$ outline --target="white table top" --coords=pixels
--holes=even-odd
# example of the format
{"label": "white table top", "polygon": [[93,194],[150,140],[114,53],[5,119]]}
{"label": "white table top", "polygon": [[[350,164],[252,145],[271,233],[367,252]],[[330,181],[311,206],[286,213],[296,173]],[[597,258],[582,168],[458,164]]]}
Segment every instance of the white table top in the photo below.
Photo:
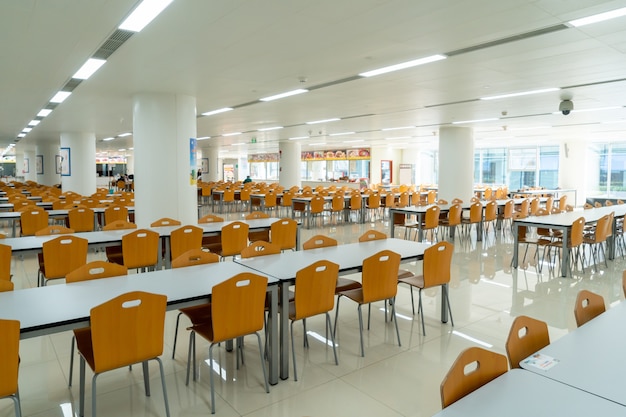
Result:
{"label": "white table top", "polygon": [[[624,361],[624,352],[626,352],[626,335],[624,331],[626,320],[626,302],[622,302],[589,322],[550,344],[539,352],[560,361],[548,370],[544,370],[522,363],[521,366],[529,371],[545,377],[602,397],[626,406],[626,390],[624,383],[626,376],[626,361]],[[597,412],[593,415],[604,415]],[[626,415],[625,409],[622,415]]]}
{"label": "white table top", "polygon": [[566,416],[570,417],[611,416],[626,416],[626,408],[620,405],[574,388],[536,375],[519,369],[513,369],[437,413],[434,417],[465,417],[469,416],[492,417],[543,417]]}
{"label": "white table top", "polygon": [[268,255],[245,259],[237,259],[235,262],[281,280],[290,280],[294,278],[297,271],[319,260],[328,260],[339,265],[340,273],[346,271],[353,270],[361,266],[364,259],[380,251],[387,249],[400,254],[403,260],[414,259],[421,259],[425,249],[429,247],[431,243],[421,243],[400,239],[391,238],[369,242],[345,244],[332,247],[322,248],[303,251],[287,252],[275,255]]}
{"label": "white table top", "polygon": [[553,214],[542,216],[531,216],[524,218],[514,220],[515,223],[526,224],[535,226],[538,225],[542,226],[571,227],[573,222],[580,217],[584,217],[586,222],[595,222],[605,215],[614,212],[616,217],[620,217],[626,215],[626,204],[622,204],[620,205],[616,205],[589,209],[581,211],[576,211]]}
{"label": "white table top", "polygon": [[[0,293],[0,316],[4,319],[13,319],[21,321],[22,338],[33,337],[79,327],[87,324],[91,308],[119,295],[132,291],[143,291],[167,295],[168,309],[174,309],[206,299],[211,293],[212,286],[241,272],[256,272],[230,261],[211,264],[184,268],[157,271],[138,274],[66,284],[56,284],[44,287],[32,288],[9,292]],[[269,283],[277,281],[270,278]]]}

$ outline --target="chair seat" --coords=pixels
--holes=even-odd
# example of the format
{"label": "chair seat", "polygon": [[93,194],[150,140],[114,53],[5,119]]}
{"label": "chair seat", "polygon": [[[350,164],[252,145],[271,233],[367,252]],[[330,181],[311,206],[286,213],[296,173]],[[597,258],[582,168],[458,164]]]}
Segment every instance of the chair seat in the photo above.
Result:
{"label": "chair seat", "polygon": [[408,278],[415,276],[416,275],[412,272],[408,270],[400,269],[398,272],[398,280]]}
{"label": "chair seat", "polygon": [[214,339],[214,335],[212,321],[202,323],[189,327],[188,330],[192,330],[206,339],[211,342],[215,342]]}
{"label": "chair seat", "polygon": [[364,304],[363,297],[363,293],[362,286],[361,288],[357,288],[349,290],[339,292],[338,294],[344,296],[345,296],[356,302],[360,304]]}
{"label": "chair seat", "polygon": [[91,327],[87,327],[74,330],[74,334],[76,341],[78,349],[81,354],[89,365],[92,370],[95,369],[95,365],[94,358],[91,331]]}
{"label": "chair seat", "polygon": [[424,283],[424,279],[423,275],[412,275],[414,276],[399,278],[398,281],[418,288],[423,289],[425,288]]}
{"label": "chair seat", "polygon": [[123,258],[122,245],[117,245],[119,246],[109,246],[105,247],[105,251],[108,262],[115,263],[120,265],[124,265]]}
{"label": "chair seat", "polygon": [[346,278],[342,278],[340,276],[337,280],[336,289],[335,288],[335,293],[357,289],[359,289],[362,287],[360,282]]}
{"label": "chair seat", "polygon": [[190,320],[193,325],[201,324],[203,323],[210,322],[212,317],[211,312],[211,303],[201,305],[193,306],[179,309],[179,311],[187,316]]}

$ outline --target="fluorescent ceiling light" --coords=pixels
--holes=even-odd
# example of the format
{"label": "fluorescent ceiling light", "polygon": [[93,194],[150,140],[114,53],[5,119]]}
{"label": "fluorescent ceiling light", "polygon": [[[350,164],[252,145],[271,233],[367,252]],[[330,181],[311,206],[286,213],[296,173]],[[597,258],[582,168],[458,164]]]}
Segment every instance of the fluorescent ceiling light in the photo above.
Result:
{"label": "fluorescent ceiling light", "polygon": [[355,143],[364,142],[364,140],[352,140],[348,141],[344,141],[343,143]]}
{"label": "fluorescent ceiling light", "polygon": [[204,116],[208,116],[217,114],[233,110],[233,108],[228,107],[224,107],[226,108],[223,108],[207,112],[201,114]]}
{"label": "fluorescent ceiling light", "polygon": [[329,136],[336,136],[349,135],[357,133],[353,131],[349,132],[341,132],[337,133],[329,134]]}
{"label": "fluorescent ceiling light", "polygon": [[618,9],[586,17],[574,20],[567,22],[571,25],[575,27],[579,27],[619,17],[626,15],[626,7],[624,8]]}
{"label": "fluorescent ceiling light", "polygon": [[72,77],[72,78],[85,80],[91,77],[106,61],[101,59],[89,58],[83,65]]}
{"label": "fluorescent ceiling light", "polygon": [[304,89],[297,89],[295,90],[294,90],[282,93],[267,97],[259,99],[259,101],[267,102],[279,99],[308,92],[310,90]]}
{"label": "fluorescent ceiling light", "polygon": [[71,95],[71,92],[64,91],[60,91],[56,93],[50,101],[52,103],[61,103]]}
{"label": "fluorescent ceiling light", "polygon": [[391,131],[395,130],[410,129],[415,128],[415,126],[406,126],[402,127],[398,127],[386,128],[380,130],[382,131]]}
{"label": "fluorescent ceiling light", "polygon": [[294,137],[288,139],[290,140],[299,140],[308,139],[311,137],[307,136],[302,136],[298,137]]}
{"label": "fluorescent ceiling light", "polygon": [[402,137],[388,137],[384,139],[389,140],[405,139],[409,139],[412,137],[408,136],[404,136]]}
{"label": "fluorescent ceiling light", "polygon": [[322,142],[318,143],[312,143],[308,145],[310,146],[315,146],[326,145],[326,143],[325,142]]}
{"label": "fluorescent ceiling light", "polygon": [[103,141],[111,141],[115,139],[114,137],[106,137],[108,138],[104,138]]}
{"label": "fluorescent ceiling light", "polygon": [[239,143],[234,143],[230,145],[232,146],[239,146],[247,144],[244,142],[237,142]]}
{"label": "fluorescent ceiling light", "polygon": [[131,148],[127,148],[130,150],[134,150],[134,147],[129,147]]}
{"label": "fluorescent ceiling light", "polygon": [[500,95],[489,96],[480,98],[480,100],[494,100],[498,99],[515,97],[528,95],[539,94],[548,92],[559,91],[561,88],[549,88],[534,90],[527,91]]}
{"label": "fluorescent ceiling light", "polygon": [[118,137],[125,137],[130,136],[133,134],[129,132],[127,132],[125,133],[119,134]]}
{"label": "fluorescent ceiling light", "polygon": [[273,127],[266,128],[260,129],[257,130],[260,132],[269,131],[283,129],[283,126],[277,126]]}
{"label": "fluorescent ceiling light", "polygon": [[122,148],[117,150],[120,152],[123,152],[127,150],[124,148]]}
{"label": "fluorescent ceiling light", "polygon": [[22,131],[22,132],[27,133],[33,130],[32,129],[31,127],[25,127]]}
{"label": "fluorescent ceiling light", "polygon": [[53,111],[50,109],[41,109],[37,115],[39,117],[46,117]]}
{"label": "fluorescent ceiling light", "polygon": [[443,55],[433,55],[428,57],[418,59],[402,63],[389,66],[374,70],[358,74],[363,77],[369,77],[391,72],[421,65],[442,60],[448,58]]}
{"label": "fluorescent ceiling light", "polygon": [[40,120],[32,120],[27,124],[30,126],[37,126],[40,122]]}
{"label": "fluorescent ceiling light", "polygon": [[206,137],[198,137],[197,140],[204,140],[212,138],[209,136],[204,136]]}
{"label": "fluorescent ceiling light", "polygon": [[26,135],[25,133],[21,133],[17,135],[18,138],[22,138],[26,136]]}
{"label": "fluorescent ceiling light", "polygon": [[227,137],[232,136],[240,135],[243,133],[241,132],[230,132],[232,133],[227,133],[222,135],[223,137]]}
{"label": "fluorescent ceiling light", "polygon": [[473,123],[482,122],[499,120],[499,118],[486,118],[484,119],[477,119],[473,120],[457,121],[451,123],[453,124],[460,124]]}
{"label": "fluorescent ceiling light", "polygon": [[146,26],[168,6],[173,0],[143,0],[122,23],[119,27],[119,29],[135,32],[139,32]]}
{"label": "fluorescent ceiling light", "polygon": [[342,119],[338,118],[329,118],[331,119],[318,120],[316,121],[306,122],[306,124],[310,125],[322,123],[329,122],[338,121]]}

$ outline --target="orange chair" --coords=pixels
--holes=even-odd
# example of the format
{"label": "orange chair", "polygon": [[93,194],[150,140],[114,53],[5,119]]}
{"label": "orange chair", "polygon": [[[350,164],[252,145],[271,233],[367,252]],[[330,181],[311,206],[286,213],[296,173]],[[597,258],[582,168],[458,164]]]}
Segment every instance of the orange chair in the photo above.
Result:
{"label": "orange chair", "polygon": [[128,221],[128,211],[127,207],[123,206],[115,205],[110,205],[105,209],[104,213],[104,217],[105,225],[107,225],[115,221],[119,220]]}
{"label": "orange chair", "polygon": [[[362,266],[362,287],[360,288],[340,292],[337,301],[335,323],[335,335],[337,324],[339,305],[339,300],[344,296],[354,301],[358,304],[359,325],[361,348],[361,356],[364,357],[363,324],[361,309],[363,304],[368,304],[368,331],[370,321],[371,303],[378,301],[390,302],[392,309],[391,313],[393,318],[395,315],[395,298],[397,291],[397,279],[401,256],[387,249],[365,259]],[[397,320],[393,320],[395,325],[398,342],[398,345],[401,346]]]}
{"label": "orange chair", "polygon": [[12,247],[8,245],[0,244],[0,282],[10,282],[12,277],[11,273],[12,251]]}
{"label": "orange chair", "polygon": [[170,417],[163,365],[159,357],[163,351],[164,326],[167,296],[137,291],[121,295],[91,309],[90,316],[90,327],[75,330],[74,333],[81,358],[79,415],[84,416],[85,394],[85,363],[87,363],[94,373],[92,380],[92,416],[96,417],[96,383],[98,375],[104,372],[142,362],[144,372],[145,394],[149,397],[148,360],[155,360],[159,363],[166,413]]}
{"label": "orange chair", "polygon": [[46,211],[35,206],[31,206],[21,212],[20,216],[21,236],[33,236],[38,231],[48,226],[49,220],[49,213]]}
{"label": "orange chair", "polygon": [[[122,265],[119,265],[114,263],[97,260],[88,263],[74,270],[66,275],[66,283],[70,284],[76,282],[127,275],[127,268]],[[74,361],[75,337],[72,337],[68,385],[68,386],[72,386],[73,367]]]}
{"label": "orange chair", "polygon": [[249,227],[246,223],[235,221],[222,227],[221,232],[221,248],[220,255],[223,261],[226,257],[239,255],[244,248],[248,246],[248,237]]}
{"label": "orange chair", "polygon": [[[507,358],[503,355],[477,347],[471,347],[461,352],[442,381],[440,389],[441,396],[442,408],[445,408],[467,395],[489,382],[508,371]],[[472,363],[476,365],[471,370],[466,371]]]}
{"label": "orange chair", "polygon": [[157,264],[160,246],[159,247],[160,240],[159,233],[145,229],[139,229],[122,236],[122,253],[124,266],[130,269],[135,269],[143,271],[147,270],[153,270]]}
{"label": "orange chair", "polygon": [[42,248],[42,257],[43,263],[40,264],[38,279],[38,286],[45,286],[48,280],[57,279],[63,279],[67,274],[83,265],[87,263],[88,240],[72,235],[63,235],[43,243]]}
{"label": "orange chair", "polygon": [[[248,238],[249,242],[262,241],[266,241],[266,242],[270,241],[270,231],[266,229],[267,230],[257,230],[249,231]],[[269,214],[261,211],[254,211],[244,216],[245,220],[266,219],[270,218]]]}
{"label": "orange chair", "polygon": [[428,248],[424,251],[423,266],[423,274],[421,275],[399,278],[397,282],[408,284],[411,290],[411,297],[413,313],[415,315],[413,296],[413,287],[419,288],[419,296],[418,313],[421,317],[423,333],[425,336],[425,328],[422,297],[422,290],[442,286],[442,295],[447,305],[452,327],[454,324],[448,294],[448,285],[450,281],[451,260],[454,248],[454,244],[444,241],[436,244]]}
{"label": "orange chair", "polygon": [[550,341],[547,324],[545,322],[523,315],[515,318],[510,330],[505,346],[511,369],[520,368],[520,362],[531,355],[548,345]]}
{"label": "orange chair", "polygon": [[180,221],[173,219],[165,217],[155,221],[150,224],[150,227],[174,226],[180,226],[182,223]]}
{"label": "orange chair", "polygon": [[89,232],[94,231],[94,217],[95,215],[93,210],[89,208],[75,208],[68,211],[69,228],[73,229],[76,232]]}
{"label": "orange chair", "polygon": [[281,251],[289,250],[297,250],[297,222],[292,219],[285,218],[272,223],[270,227],[270,242],[280,247]]}
{"label": "orange chair", "polygon": [[[219,255],[200,249],[192,249],[180,255],[172,261],[171,268],[179,268],[207,264],[219,262]],[[177,341],[177,335],[179,326],[180,316],[183,314],[188,317],[193,325],[203,323],[211,319],[211,310],[210,303],[182,308],[180,308],[177,316],[172,354],[174,360]]]}
{"label": "orange chair", "polygon": [[[203,236],[202,243],[202,247],[207,249],[215,253],[219,253],[221,250],[221,239],[219,233],[214,235]],[[217,223],[224,222],[224,218],[211,214],[207,214],[198,220],[198,224],[202,224]]]}
{"label": "orange chair", "polygon": [[326,247],[337,246],[338,243],[337,240],[323,235],[315,235],[305,242],[303,244],[303,250],[307,250]]}
{"label": "orange chair", "polygon": [[13,282],[10,281],[0,280],[0,292],[14,291],[14,286]]}
{"label": "orange chair", "polygon": [[241,251],[241,258],[243,259],[250,258],[258,256],[262,256],[282,253],[280,247],[272,243],[263,241],[257,241],[252,243]]}
{"label": "orange chair", "polygon": [[2,343],[0,343],[0,398],[11,398],[14,403],[16,417],[21,417],[21,407],[18,389],[19,361],[20,327],[20,322],[15,320],[6,320],[0,319],[0,335],[2,335]]}
{"label": "orange chair", "polygon": [[[190,366],[193,358],[193,380],[197,378],[196,367],[195,334],[200,335],[211,343],[209,350],[209,367],[212,368],[213,360],[213,347],[219,343],[253,334],[257,336],[260,360],[263,372],[266,393],[269,393],[269,389],[261,339],[258,332],[263,329],[264,321],[265,302],[268,278],[251,273],[241,273],[212,287],[211,306],[211,320],[191,327],[186,383],[188,385]],[[215,414],[214,373],[210,368],[211,412]]]}
{"label": "orange chair", "polygon": [[192,225],[187,225],[174,230],[170,233],[170,259],[172,260],[177,258],[182,254],[192,249],[200,249],[202,246],[203,229]]}
{"label": "orange chair", "polygon": [[306,318],[316,316],[324,313],[326,317],[326,339],[330,332],[330,342],[333,349],[335,364],[338,365],[338,361],[331,322],[329,312],[333,310],[334,302],[335,289],[338,276],[339,266],[329,261],[323,260],[314,263],[296,272],[294,299],[290,304],[289,309],[289,318],[291,322],[290,328],[293,365],[294,369],[294,380],[297,381],[296,357],[294,338],[293,326],[296,321],[303,320],[305,348],[308,344]]}
{"label": "orange chair", "polygon": [[587,290],[581,290],[577,295],[574,313],[577,325],[579,327],[606,311],[604,299],[602,296]]}

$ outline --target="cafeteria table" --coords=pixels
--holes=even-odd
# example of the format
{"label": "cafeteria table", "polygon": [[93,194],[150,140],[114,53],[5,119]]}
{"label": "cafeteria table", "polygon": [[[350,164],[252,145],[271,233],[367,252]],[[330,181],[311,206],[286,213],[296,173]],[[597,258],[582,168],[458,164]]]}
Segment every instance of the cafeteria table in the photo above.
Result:
{"label": "cafeteria table", "polygon": [[[626,321],[626,302],[623,301],[585,324],[546,346],[538,352],[546,360],[554,359],[556,363],[548,369],[540,368],[525,360],[520,363],[523,368],[538,375],[598,396],[619,404],[626,407],[626,390],[624,386],[624,381],[626,374],[626,363],[623,356],[626,351],[626,333],[623,328]],[[603,415],[601,412],[593,415]],[[625,408],[622,415],[626,415]]]}
{"label": "cafeteria table", "polygon": [[[174,310],[185,307],[207,303],[213,286],[233,276],[243,272],[252,272],[266,276],[233,262],[222,262],[212,264],[134,274],[125,276],[85,281],[68,284],[60,284],[0,293],[0,318],[20,321],[21,339],[42,336],[88,326],[89,322],[90,309],[121,294],[133,291],[142,291],[167,295],[167,310]],[[269,382],[273,384],[278,383],[278,336],[277,301],[278,287],[274,278],[268,277],[268,291],[271,295],[269,330],[271,351],[268,356],[270,360]]]}
{"label": "cafeteria table", "polygon": [[[424,250],[429,247],[430,243],[421,243],[399,239],[390,238],[386,239],[357,243],[352,243],[335,246],[295,252],[284,252],[280,254],[263,256],[245,259],[236,259],[235,262],[239,263],[263,274],[278,279],[281,287],[280,346],[280,378],[285,379],[289,378],[288,327],[289,285],[293,284],[297,271],[319,260],[326,260],[339,264],[339,274],[345,274],[358,272],[362,266],[363,260],[383,250],[390,250],[401,255],[402,261],[418,260],[423,259]],[[448,319],[446,297],[442,297],[441,316],[441,321],[445,323]],[[448,291],[447,285],[442,286],[443,291]]]}
{"label": "cafeteria table", "polygon": [[437,413],[432,417],[465,417],[469,416],[492,417],[542,417],[565,416],[571,417],[610,416],[626,416],[626,408],[620,405],[591,394],[520,369],[512,369],[464,397]]}

